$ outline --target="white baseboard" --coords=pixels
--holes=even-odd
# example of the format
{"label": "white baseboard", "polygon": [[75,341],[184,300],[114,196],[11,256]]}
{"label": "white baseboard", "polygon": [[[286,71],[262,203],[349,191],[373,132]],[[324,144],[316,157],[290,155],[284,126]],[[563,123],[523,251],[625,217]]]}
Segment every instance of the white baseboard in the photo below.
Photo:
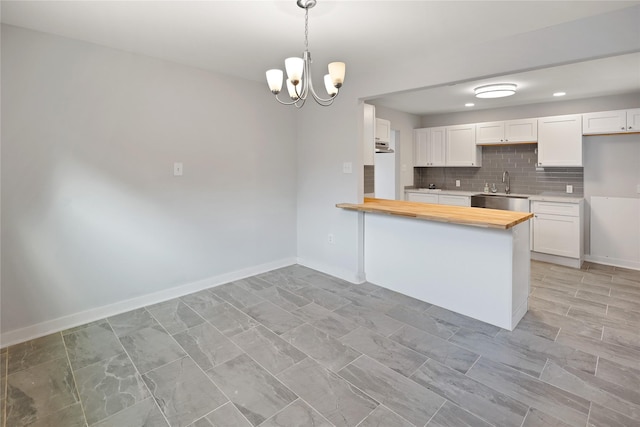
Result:
{"label": "white baseboard", "polygon": [[640,270],[640,261],[623,260],[606,257],[590,255],[585,255],[585,260],[591,262],[606,265],[631,269]]}
{"label": "white baseboard", "polygon": [[551,263],[573,268],[580,269],[583,262],[583,259],[570,258],[566,257],[547,254],[531,251],[531,259],[534,260]]}
{"label": "white baseboard", "polygon": [[297,258],[297,263],[301,265],[324,273],[338,278],[342,279],[351,283],[358,284],[365,282],[365,279],[359,274],[352,271],[346,270],[304,259],[305,258]]}
{"label": "white baseboard", "polygon": [[141,296],[115,303],[64,316],[15,330],[5,332],[0,335],[0,348],[29,340],[105,318],[150,305],[158,303],[223,284],[291,265],[296,264],[296,259],[292,257],[279,260],[215,276],[182,285],[161,291]]}

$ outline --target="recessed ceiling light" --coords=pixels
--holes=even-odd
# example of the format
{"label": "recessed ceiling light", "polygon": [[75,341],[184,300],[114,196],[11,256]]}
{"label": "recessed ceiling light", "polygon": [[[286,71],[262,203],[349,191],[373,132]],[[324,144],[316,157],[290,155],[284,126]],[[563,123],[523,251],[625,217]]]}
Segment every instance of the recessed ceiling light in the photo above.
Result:
{"label": "recessed ceiling light", "polygon": [[472,107],[476,105],[473,103],[467,103],[466,102],[465,107]]}
{"label": "recessed ceiling light", "polygon": [[501,83],[495,84],[481,86],[474,89],[476,97],[481,98],[497,98],[509,96],[515,94],[517,86],[516,84],[508,83]]}
{"label": "recessed ceiling light", "polygon": [[554,98],[555,97],[559,97],[567,95],[566,94],[566,92],[557,92],[553,93]]}

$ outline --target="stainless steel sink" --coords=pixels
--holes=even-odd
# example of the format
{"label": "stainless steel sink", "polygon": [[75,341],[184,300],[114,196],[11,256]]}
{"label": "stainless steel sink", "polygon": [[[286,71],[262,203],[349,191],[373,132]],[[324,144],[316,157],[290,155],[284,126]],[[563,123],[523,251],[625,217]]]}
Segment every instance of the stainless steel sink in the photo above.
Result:
{"label": "stainless steel sink", "polygon": [[479,195],[471,196],[471,207],[476,207],[493,209],[514,211],[525,212],[529,212],[529,203],[528,196],[504,194],[483,194]]}

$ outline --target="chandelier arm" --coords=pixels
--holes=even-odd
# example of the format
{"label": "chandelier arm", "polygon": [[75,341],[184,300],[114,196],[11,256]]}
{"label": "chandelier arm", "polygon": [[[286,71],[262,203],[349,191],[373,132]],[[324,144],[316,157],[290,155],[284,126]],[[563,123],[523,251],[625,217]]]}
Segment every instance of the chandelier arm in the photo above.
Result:
{"label": "chandelier arm", "polygon": [[331,105],[334,101],[334,100],[338,93],[334,96],[327,99],[323,98],[316,94],[315,90],[313,86],[313,82],[311,76],[311,72],[310,67],[309,65],[308,75],[307,73],[308,83],[308,87],[309,91],[313,97],[320,105],[327,106]]}
{"label": "chandelier arm", "polygon": [[283,101],[278,98],[278,95],[275,95],[275,99],[281,104],[286,105],[295,105],[297,106],[296,102],[299,100],[291,101],[292,102],[287,102]]}

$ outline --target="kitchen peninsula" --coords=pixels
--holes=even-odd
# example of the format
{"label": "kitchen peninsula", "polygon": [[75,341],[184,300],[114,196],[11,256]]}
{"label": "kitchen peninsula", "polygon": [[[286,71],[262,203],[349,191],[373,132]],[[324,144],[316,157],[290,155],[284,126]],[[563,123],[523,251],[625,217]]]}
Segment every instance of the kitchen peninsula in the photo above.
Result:
{"label": "kitchen peninsula", "polygon": [[338,204],[337,207],[355,211],[364,216],[364,269],[367,281],[473,318],[510,330],[514,329],[527,310],[530,274],[529,225],[530,213],[366,198],[362,204]]}

